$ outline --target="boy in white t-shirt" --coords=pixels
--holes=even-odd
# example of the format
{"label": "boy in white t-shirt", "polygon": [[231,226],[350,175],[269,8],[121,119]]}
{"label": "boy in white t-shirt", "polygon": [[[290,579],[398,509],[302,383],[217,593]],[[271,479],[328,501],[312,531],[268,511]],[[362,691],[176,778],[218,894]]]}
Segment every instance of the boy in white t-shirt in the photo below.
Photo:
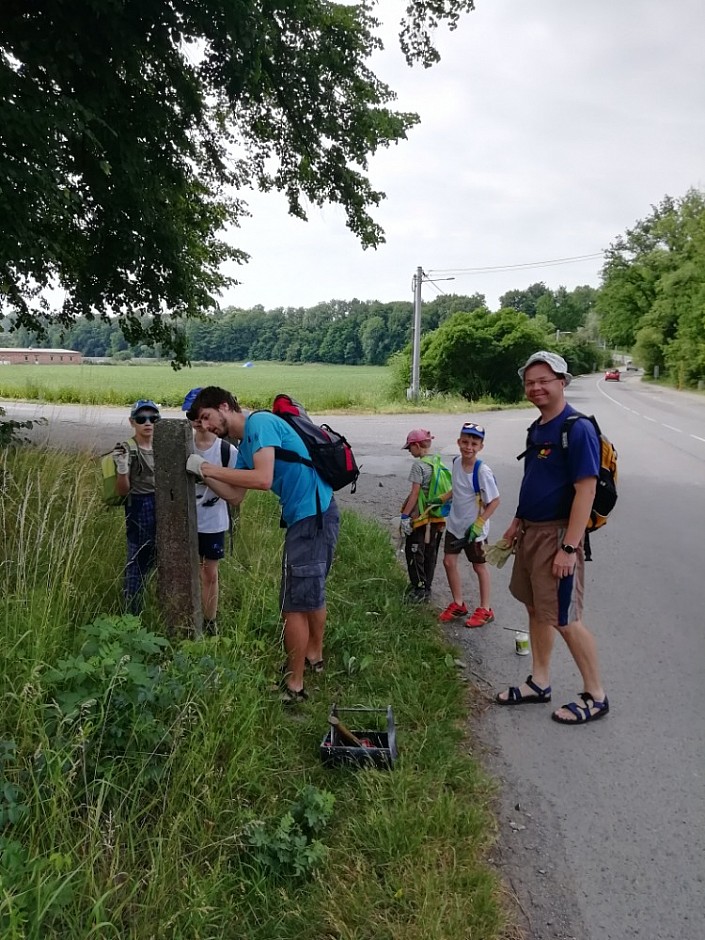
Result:
{"label": "boy in white t-shirt", "polygon": [[[198,535],[204,632],[210,635],[217,634],[217,617],[219,586],[218,566],[225,553],[225,537],[230,525],[227,496],[231,488],[212,479],[207,486],[204,482],[196,482],[196,498]],[[203,428],[200,421],[188,410],[201,388],[196,388],[189,392],[182,407],[193,429],[195,452],[212,464],[235,468],[238,452],[237,448]]]}
{"label": "boy in white t-shirt", "polygon": [[481,627],[494,621],[494,614],[490,606],[490,577],[485,560],[484,547],[489,531],[489,519],[499,505],[499,493],[493,471],[477,457],[484,446],[485,428],[477,424],[468,422],[462,426],[457,443],[460,450],[460,456],[455,458],[452,467],[452,492],[443,498],[452,498],[451,509],[446,521],[446,531],[443,562],[453,599],[438,618],[444,623],[459,617],[465,617],[469,611],[464,601],[461,578],[458,566],[459,554],[464,552],[478,578],[480,597],[479,605],[465,623],[468,628]]}

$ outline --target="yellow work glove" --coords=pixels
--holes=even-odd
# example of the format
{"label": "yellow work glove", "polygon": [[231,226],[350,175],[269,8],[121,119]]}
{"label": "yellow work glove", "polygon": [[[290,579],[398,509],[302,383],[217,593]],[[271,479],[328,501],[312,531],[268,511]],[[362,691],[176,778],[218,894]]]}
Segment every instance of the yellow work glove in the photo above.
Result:
{"label": "yellow work glove", "polygon": [[466,532],[465,537],[471,542],[483,537],[484,531],[484,520],[482,517],[478,517],[469,527]]}

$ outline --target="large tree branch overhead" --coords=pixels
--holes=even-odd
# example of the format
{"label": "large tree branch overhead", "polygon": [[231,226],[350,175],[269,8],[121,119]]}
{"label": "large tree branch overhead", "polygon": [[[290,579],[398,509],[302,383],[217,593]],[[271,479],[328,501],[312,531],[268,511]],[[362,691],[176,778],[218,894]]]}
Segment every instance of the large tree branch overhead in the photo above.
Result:
{"label": "large tree branch overhead", "polygon": [[[220,236],[226,223],[235,224],[248,210],[238,194],[252,186],[283,191],[293,214],[305,219],[305,202],[342,204],[349,226],[365,246],[377,246],[384,235],[367,211],[383,198],[366,177],[368,158],[380,147],[401,140],[419,118],[388,108],[395,95],[366,65],[379,43],[374,0],[354,6],[322,0],[120,0],[5,0],[0,29],[0,305],[13,324],[40,333],[49,319],[68,325],[78,317],[119,316],[130,341],[159,342],[181,362],[186,354],[178,319],[201,315],[230,281],[221,273],[224,260],[246,261],[246,252],[227,245]],[[429,36],[441,21],[454,28],[460,14],[473,8],[472,0],[410,0],[400,38],[407,59],[427,65],[438,58]],[[60,288],[63,299],[59,310],[50,307],[46,288]]]}

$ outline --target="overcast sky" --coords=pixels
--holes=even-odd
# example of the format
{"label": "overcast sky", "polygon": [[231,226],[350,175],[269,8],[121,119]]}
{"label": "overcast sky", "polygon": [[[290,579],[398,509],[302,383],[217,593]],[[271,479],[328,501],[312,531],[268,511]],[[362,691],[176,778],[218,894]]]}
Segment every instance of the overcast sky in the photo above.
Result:
{"label": "overcast sky", "polygon": [[[692,186],[705,188],[705,8],[703,0],[480,0],[455,32],[439,31],[437,41],[443,61],[432,69],[407,68],[394,37],[403,2],[382,0],[387,50],[374,64],[378,75],[399,93],[395,108],[418,112],[422,121],[402,144],[379,152],[371,162],[371,181],[388,196],[374,215],[385,231],[387,242],[377,250],[364,251],[347,228],[340,207],[312,208],[307,224],[289,217],[279,194],[256,195],[249,200],[252,213],[232,240],[252,256],[248,265],[233,269],[242,283],[222,296],[222,305],[310,306],[327,299],[412,300],[411,279],[418,265],[427,272],[523,264],[598,253],[667,194],[680,197]],[[542,280],[550,287],[599,284],[599,259],[535,269],[456,276],[455,281],[423,285],[423,300],[430,301],[439,293],[484,293],[492,310],[503,292]]]}

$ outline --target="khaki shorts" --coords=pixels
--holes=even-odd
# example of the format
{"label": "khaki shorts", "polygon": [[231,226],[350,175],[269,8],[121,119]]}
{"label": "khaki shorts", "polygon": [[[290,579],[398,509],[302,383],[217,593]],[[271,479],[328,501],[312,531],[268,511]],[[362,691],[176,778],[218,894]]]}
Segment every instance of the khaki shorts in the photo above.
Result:
{"label": "khaki shorts", "polygon": [[553,576],[552,569],[554,558],[564,540],[567,520],[540,523],[522,522],[510,583],[510,591],[515,598],[534,610],[536,618],[542,623],[562,627],[582,618],[584,589],[584,558],[582,540],[578,547],[574,571],[571,576],[558,579]]}

